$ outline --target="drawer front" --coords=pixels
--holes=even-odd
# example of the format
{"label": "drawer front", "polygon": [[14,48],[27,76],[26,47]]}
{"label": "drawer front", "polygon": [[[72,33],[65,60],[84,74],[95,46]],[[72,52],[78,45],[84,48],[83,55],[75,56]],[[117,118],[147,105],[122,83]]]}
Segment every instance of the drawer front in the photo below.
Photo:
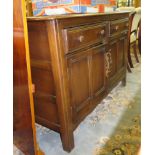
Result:
{"label": "drawer front", "polygon": [[116,35],[122,33],[126,34],[128,30],[129,26],[129,21],[127,17],[126,19],[120,20],[111,21],[110,24],[110,36]]}
{"label": "drawer front", "polygon": [[107,42],[108,34],[108,23],[99,23],[101,24],[90,25],[77,27],[75,28],[64,29],[63,31],[63,35],[65,54],[70,53],[78,49],[85,47],[94,43],[101,42],[105,43]]}

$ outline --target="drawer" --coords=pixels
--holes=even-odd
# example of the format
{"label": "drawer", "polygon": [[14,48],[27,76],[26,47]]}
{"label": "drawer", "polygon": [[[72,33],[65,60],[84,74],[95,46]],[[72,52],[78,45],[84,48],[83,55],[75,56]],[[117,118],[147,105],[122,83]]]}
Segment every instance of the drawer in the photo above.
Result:
{"label": "drawer", "polygon": [[78,49],[85,47],[94,43],[101,42],[105,43],[107,42],[108,34],[109,34],[108,27],[108,23],[102,23],[98,24],[84,26],[80,26],[80,27],[64,29],[63,32],[63,40],[65,52],[66,54],[69,53],[70,53]]}
{"label": "drawer", "polygon": [[122,33],[127,34],[127,33],[129,26],[129,22],[128,17],[127,19],[119,20],[111,21],[110,24],[110,36],[116,35]]}

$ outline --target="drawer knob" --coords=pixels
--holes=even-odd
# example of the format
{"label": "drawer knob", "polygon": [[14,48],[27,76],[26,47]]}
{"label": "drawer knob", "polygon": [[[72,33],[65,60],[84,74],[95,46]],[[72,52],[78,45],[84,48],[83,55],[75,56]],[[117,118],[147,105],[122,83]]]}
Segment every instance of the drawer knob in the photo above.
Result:
{"label": "drawer knob", "polygon": [[106,30],[101,30],[100,34],[101,32],[101,35],[104,35],[105,31]]}
{"label": "drawer knob", "polygon": [[118,24],[116,27],[115,25],[115,27],[116,32],[119,28]]}
{"label": "drawer knob", "polygon": [[79,36],[78,40],[80,41],[78,42],[83,42],[84,40],[84,36],[80,35],[82,36]]}

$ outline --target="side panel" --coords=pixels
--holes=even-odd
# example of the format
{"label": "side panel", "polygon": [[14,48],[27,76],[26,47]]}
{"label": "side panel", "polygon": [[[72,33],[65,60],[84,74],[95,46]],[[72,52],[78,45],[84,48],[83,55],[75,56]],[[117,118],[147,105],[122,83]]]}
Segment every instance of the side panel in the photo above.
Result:
{"label": "side panel", "polygon": [[35,112],[36,122],[49,128],[59,132],[60,130],[60,126],[58,114],[58,110],[56,102],[56,95],[55,84],[53,74],[50,51],[49,47],[48,34],[47,36],[46,22],[41,22],[37,21],[39,22],[28,22],[29,41],[30,47],[31,68],[32,72],[32,80],[35,86],[34,101],[35,108],[36,114]]}

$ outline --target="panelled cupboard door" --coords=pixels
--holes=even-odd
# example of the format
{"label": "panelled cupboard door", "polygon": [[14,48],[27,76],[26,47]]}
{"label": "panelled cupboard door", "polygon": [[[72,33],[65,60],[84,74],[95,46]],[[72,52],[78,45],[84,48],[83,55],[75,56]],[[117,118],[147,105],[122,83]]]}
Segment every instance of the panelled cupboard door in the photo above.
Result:
{"label": "panelled cupboard door", "polygon": [[75,121],[76,122],[78,118],[83,116],[86,111],[89,110],[90,96],[90,70],[89,51],[87,51],[84,53],[74,54],[72,57],[68,58],[68,68],[69,76],[70,96],[72,105],[70,106],[72,107],[73,121]]}
{"label": "panelled cupboard door", "polygon": [[108,77],[108,82],[109,88],[110,88],[114,87],[115,83],[116,85],[118,81],[121,76],[126,69],[126,55],[125,53],[127,49],[126,50],[127,41],[127,37],[125,36],[120,36],[116,39],[111,40],[111,42],[109,46],[109,49],[107,53],[108,57],[107,56],[108,60],[107,59],[109,67],[108,70],[109,70]]}
{"label": "panelled cupboard door", "polygon": [[92,67],[91,73],[92,71],[92,90],[93,98],[95,98],[101,95],[105,90],[106,86],[105,79],[106,81],[105,68],[105,59],[106,47],[102,45],[98,46],[92,49],[92,59],[91,63]]}
{"label": "panelled cupboard door", "polygon": [[118,58],[117,62],[118,66],[117,67],[118,71],[125,67],[125,59],[126,61],[125,57],[125,53],[126,49],[125,50],[126,46],[125,47],[127,40],[126,36],[122,36],[124,37],[120,37],[118,43],[118,49],[117,56],[118,54],[117,58]]}

